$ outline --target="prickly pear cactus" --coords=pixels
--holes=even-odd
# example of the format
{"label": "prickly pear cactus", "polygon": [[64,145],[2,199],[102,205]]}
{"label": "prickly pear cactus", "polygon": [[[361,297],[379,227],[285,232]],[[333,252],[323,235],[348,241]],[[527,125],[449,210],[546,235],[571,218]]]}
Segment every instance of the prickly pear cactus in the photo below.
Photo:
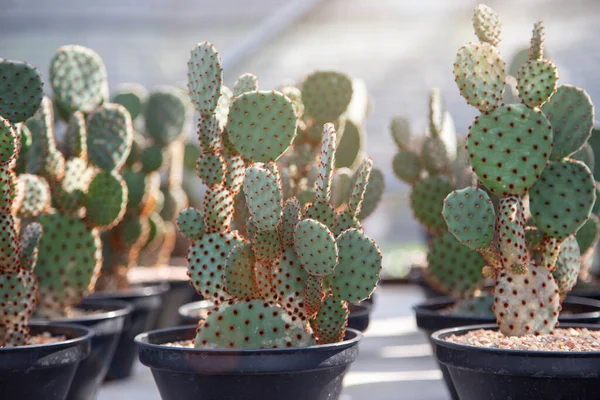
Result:
{"label": "prickly pear cactus", "polygon": [[[202,209],[189,208],[182,211],[177,220],[179,231],[192,242],[188,252],[188,275],[196,290],[215,304],[208,318],[199,325],[195,342],[196,348],[241,348],[245,349],[299,347],[337,342],[344,339],[349,301],[360,301],[369,297],[377,283],[382,263],[381,255],[374,241],[364,233],[358,221],[372,170],[372,161],[367,158],[359,165],[354,182],[342,196],[345,200],[339,209],[331,203],[337,140],[336,130],[333,123],[321,124],[318,156],[311,158],[315,176],[311,184],[314,202],[303,207],[294,196],[287,196],[292,178],[288,165],[275,161],[283,158],[301,129],[299,93],[289,88],[284,90],[291,98],[278,91],[258,91],[258,78],[248,73],[238,79],[231,99],[222,99],[222,71],[218,54],[212,45],[205,42],[195,46],[190,57],[189,94],[200,116],[198,135],[202,151],[198,158],[196,173],[208,188]],[[341,232],[337,232],[338,211],[354,222]],[[348,106],[326,98],[327,105],[340,113]],[[318,101],[319,80],[309,85],[314,101]],[[339,77],[329,75],[321,77],[323,84],[333,85]],[[217,123],[228,105],[225,124]],[[338,88],[347,96],[351,95],[343,85]],[[309,107],[315,118],[318,110]],[[378,199],[370,196],[369,201],[375,203]]]}
{"label": "prickly pear cactus", "polygon": [[[26,226],[19,238],[19,220],[17,216],[23,200],[23,193],[19,194],[23,187],[23,182],[19,182],[13,170],[19,153],[21,137],[17,133],[24,122],[36,114],[42,102],[43,86],[39,72],[29,64],[23,62],[0,59],[0,136],[2,145],[0,151],[0,220],[2,236],[0,251],[0,348],[27,345],[30,338],[30,334],[27,325],[37,303],[37,282],[34,272],[37,263],[38,245],[43,232],[40,224],[34,223]],[[27,197],[27,205],[35,208],[35,195],[40,192],[33,190],[34,195]],[[32,183],[29,187],[36,189],[36,185]]]}
{"label": "prickly pear cactus", "polygon": [[[594,117],[594,107],[585,91],[570,85],[555,86],[559,75],[552,61],[543,58],[543,27],[541,22],[535,23],[529,58],[516,75],[522,104],[501,105],[498,100],[504,89],[505,64],[496,48],[500,37],[499,24],[496,14],[488,8],[479,6],[475,11],[474,26],[480,42],[463,46],[456,55],[455,70],[456,80],[463,97],[482,112],[471,124],[466,146],[469,162],[484,188],[471,187],[454,191],[445,198],[443,213],[449,231],[459,241],[470,248],[480,252],[486,264],[482,271],[486,276],[496,280],[493,309],[501,332],[509,336],[519,336],[550,333],[556,325],[562,299],[574,285],[580,270],[580,249],[575,235],[589,221],[596,198],[596,185],[590,169],[582,162],[571,157],[585,145],[591,134]],[[591,240],[581,236],[582,243],[593,242],[594,232]],[[499,198],[493,203],[489,193]]]}

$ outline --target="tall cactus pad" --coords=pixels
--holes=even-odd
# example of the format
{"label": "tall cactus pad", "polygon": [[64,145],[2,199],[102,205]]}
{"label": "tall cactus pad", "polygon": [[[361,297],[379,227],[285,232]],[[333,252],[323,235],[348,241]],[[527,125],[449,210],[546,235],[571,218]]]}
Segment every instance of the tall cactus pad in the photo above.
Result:
{"label": "tall cactus pad", "polygon": [[18,139],[14,130],[9,121],[0,116],[0,165],[7,165],[11,163],[18,155]]}
{"label": "tall cactus pad", "polygon": [[495,214],[492,202],[488,195],[484,190],[473,187],[469,187],[450,193],[444,201],[443,210],[443,215],[449,230],[462,244],[474,250],[483,249],[489,247],[494,236],[494,230]]}
{"label": "tall cactus pad", "polygon": [[86,120],[84,114],[78,111],[71,115],[66,133],[65,134],[65,144],[67,147],[69,154],[73,157],[79,157],[87,161],[87,133]]}
{"label": "tall cactus pad", "polygon": [[198,120],[197,129],[200,146],[204,151],[211,152],[217,151],[220,149],[221,145],[222,132],[215,114],[209,114],[211,115],[200,116]]}
{"label": "tall cactus pad", "polygon": [[230,193],[235,196],[241,189],[243,184],[245,173],[245,164],[242,156],[237,155],[233,155],[226,153],[222,154],[225,162],[225,169],[224,184],[227,189]]}
{"label": "tall cactus pad", "polygon": [[43,316],[50,316],[63,311],[67,307],[79,304],[88,291],[93,289],[101,268],[102,260],[100,236],[96,230],[90,230],[79,217],[71,217],[55,213],[41,214],[38,219],[44,230],[44,234],[40,243],[36,274],[40,279],[39,286],[40,302],[37,313]]}
{"label": "tall cactus pad", "polygon": [[214,46],[208,42],[197,43],[191,51],[190,57],[188,63],[188,93],[196,110],[202,115],[208,115],[213,113],[218,103],[221,90],[223,72],[220,62],[220,58]]}
{"label": "tall cactus pad", "polygon": [[233,197],[229,191],[221,186],[215,185],[207,190],[203,204],[203,212],[205,224],[205,233],[224,232],[229,230],[229,225],[233,217],[234,210],[233,203]]}
{"label": "tall cactus pad", "polygon": [[428,261],[428,267],[426,271],[426,277],[428,281],[433,287],[442,292],[456,298],[470,297],[476,290],[481,288],[483,284],[483,279],[481,275],[481,270],[486,265],[486,261],[478,252],[470,250],[467,246],[462,245],[450,232],[442,232],[434,237],[429,249],[427,257]]}
{"label": "tall cactus pad", "polygon": [[477,36],[482,42],[486,42],[496,47],[501,41],[501,23],[498,14],[492,9],[482,4],[478,4],[474,9],[473,24],[474,29]]}
{"label": "tall cactus pad", "polygon": [[43,96],[43,85],[40,73],[36,68],[24,62],[10,60],[0,58],[0,115],[12,123],[24,122],[35,114],[41,103]]}
{"label": "tall cactus pad", "polygon": [[556,261],[556,268],[552,273],[553,276],[557,284],[559,293],[562,299],[575,286],[580,272],[580,259],[581,253],[577,241],[574,236],[570,235],[561,243],[560,252]]}
{"label": "tall cactus pad", "polygon": [[282,215],[281,232],[281,236],[282,244],[286,247],[292,247],[294,242],[294,237],[296,226],[302,217],[300,205],[298,201],[294,196],[286,201],[283,211]]}
{"label": "tall cactus pad", "polygon": [[266,303],[260,300],[242,301],[222,306],[212,311],[206,320],[199,326],[194,344],[196,348],[239,349],[266,349],[310,346],[314,344],[311,334],[292,322],[290,316],[281,308],[276,305]]}
{"label": "tall cactus pad", "polygon": [[280,187],[280,178],[278,174],[271,172],[268,168],[264,168],[257,166],[251,166],[246,170],[246,174],[244,180],[244,192],[247,204],[252,218],[252,222],[258,230],[271,230],[277,227],[281,219],[282,199],[282,195]]}
{"label": "tall cactus pad", "polygon": [[123,106],[116,104],[107,104],[97,108],[89,114],[87,128],[87,146],[89,159],[91,163],[100,168],[105,169],[113,169],[118,170],[125,162],[131,149],[133,138],[133,129],[130,115]]}
{"label": "tall cactus pad", "polygon": [[331,194],[331,187],[334,165],[335,165],[336,143],[336,137],[337,135],[333,124],[328,123],[323,126],[323,135],[321,145],[321,152],[319,160],[317,179],[315,185],[315,193],[318,200],[329,201]]}
{"label": "tall cactus pad", "polygon": [[203,152],[198,158],[196,162],[196,173],[205,185],[210,186],[223,184],[226,167],[225,162],[221,154],[217,152]]}
{"label": "tall cactus pad", "polygon": [[551,154],[551,160],[559,160],[574,153],[582,147],[591,136],[594,120],[594,107],[589,96],[584,90],[574,86],[568,85],[561,85],[546,104],[542,105],[542,110],[550,121],[554,135],[553,146]]}
{"label": "tall cactus pad", "polygon": [[193,242],[188,251],[187,257],[188,265],[188,274],[193,285],[198,293],[202,294],[205,298],[219,303],[232,298],[225,290],[224,283],[224,273],[226,265],[226,260],[229,253],[236,245],[243,243],[242,238],[235,233],[226,232],[224,233],[213,233],[204,235],[202,238]]}
{"label": "tall cactus pad", "polygon": [[37,302],[36,295],[37,283],[32,270],[16,269],[0,270],[0,308],[3,312],[3,316],[0,324],[0,335],[0,348],[5,347],[13,347],[26,345],[29,338],[29,330],[26,324],[32,314]]}
{"label": "tall cactus pad", "polygon": [[475,118],[469,133],[466,146],[470,164],[482,183],[494,193],[500,195],[515,194],[520,195],[525,193],[528,189],[539,177],[547,164],[552,148],[552,126],[541,111],[529,108],[522,105],[505,105],[487,114],[483,114]]}
{"label": "tall cactus pad", "polygon": [[370,216],[375,210],[382,199],[385,188],[385,181],[384,176],[381,170],[377,168],[373,168],[371,172],[362,203],[362,207],[358,215],[359,220],[363,220]]}
{"label": "tall cactus pad", "polygon": [[29,174],[21,174],[18,179],[23,183],[24,191],[24,195],[23,200],[19,209],[19,216],[27,218],[38,216],[40,213],[45,212],[50,208],[51,202],[51,197],[50,188],[47,182],[42,178],[38,176]]}
{"label": "tall cactus pad", "polygon": [[240,154],[257,162],[267,162],[276,160],[283,154],[293,141],[296,135],[297,117],[291,100],[279,92],[273,91],[259,91],[246,93],[236,97],[230,108],[228,126],[230,139]]}
{"label": "tall cactus pad", "polygon": [[495,288],[494,312],[501,332],[508,336],[519,336],[550,333],[555,328],[560,308],[560,301],[558,288],[550,272],[542,267],[531,264],[525,274],[510,274],[503,271],[499,276]]}
{"label": "tall cactus pad", "polygon": [[439,136],[442,131],[445,120],[445,110],[442,96],[441,91],[437,88],[431,89],[429,100],[429,130],[431,135],[435,137]]}
{"label": "tall cactus pad", "polygon": [[76,111],[88,112],[100,105],[108,96],[108,88],[106,68],[100,56],[91,49],[76,45],[68,45],[59,48],[52,59],[50,67],[50,80],[56,101],[64,110],[70,114]]}
{"label": "tall cactus pad", "polygon": [[0,242],[0,270],[9,269],[15,269],[19,264],[19,247],[16,220],[10,213],[0,213],[0,231],[3,232],[2,239]]}
{"label": "tall cactus pad", "polygon": [[192,241],[200,240],[204,234],[204,220],[202,216],[198,210],[194,208],[186,208],[180,212],[177,218],[177,225],[179,232],[187,238]]}
{"label": "tall cactus pad", "polygon": [[365,137],[363,130],[357,124],[350,120],[347,120],[344,129],[343,134],[337,146],[335,161],[335,169],[348,168],[353,168],[357,164],[361,157],[362,152],[365,146]]}
{"label": "tall cactus pad", "polygon": [[251,73],[246,73],[240,76],[239,76],[234,85],[233,90],[233,96],[236,97],[246,92],[257,91],[259,86],[259,82],[257,76]]}
{"label": "tall cactus pad", "polygon": [[338,263],[330,280],[332,289],[335,296],[340,299],[348,301],[362,301],[369,297],[376,287],[379,279],[379,274],[382,267],[382,256],[375,242],[360,230],[354,229],[349,229],[336,238],[336,242],[338,247],[339,259]]}
{"label": "tall cactus pad", "polygon": [[321,307],[325,296],[325,291],[323,287],[323,282],[324,278],[322,277],[308,274],[306,280],[304,292],[304,310],[309,317],[312,318],[317,314]]}
{"label": "tall cactus pad", "polygon": [[305,270],[312,275],[323,276],[332,274],[338,262],[338,250],[334,236],[324,224],[312,219],[304,219],[297,224],[295,232],[294,248]]}
{"label": "tall cactus pad", "polygon": [[306,318],[304,310],[305,298],[305,287],[308,275],[306,271],[302,266],[297,256],[292,248],[286,248],[275,265],[274,270],[273,282],[279,298],[283,307],[292,315],[298,315],[302,320]]}
{"label": "tall cactus pad", "polygon": [[581,162],[566,159],[560,162],[554,161],[549,164],[540,178],[530,190],[530,205],[531,215],[538,229],[547,235],[558,239],[562,239],[576,232],[587,221],[596,200],[596,191],[594,178],[588,168]]}
{"label": "tall cactus pad", "polygon": [[502,259],[503,266],[506,268],[512,268],[513,271],[518,273],[528,266],[529,262],[529,257],[526,246],[525,239],[525,221],[522,200],[519,196],[507,196],[500,199],[498,206],[498,213],[496,226],[498,246]]}
{"label": "tall cactus pad", "polygon": [[52,199],[58,209],[67,214],[78,212],[85,203],[85,196],[88,190],[92,170],[88,168],[87,162],[80,158],[76,157],[67,161],[65,165],[65,175],[58,185],[54,185],[52,189]]}
{"label": "tall cactus pad", "polygon": [[450,163],[450,159],[446,145],[440,137],[432,136],[426,139],[422,146],[421,163],[426,170],[432,175],[440,173],[449,169]]}
{"label": "tall cactus pad", "polygon": [[91,226],[105,229],[109,229],[118,223],[122,218],[125,213],[126,207],[126,203],[128,196],[127,187],[122,177],[115,171],[100,171],[91,179],[86,197],[87,221]]}
{"label": "tall cactus pad", "polygon": [[367,187],[373,166],[373,160],[369,157],[365,157],[361,165],[357,169],[353,175],[352,179],[353,183],[353,188],[347,203],[347,211],[355,215],[359,215],[361,211]]}
{"label": "tall cactus pad", "polygon": [[402,150],[408,150],[411,143],[412,136],[409,122],[406,118],[400,117],[394,117],[391,122],[390,129],[392,136],[398,147]]}
{"label": "tall cactus pad", "polygon": [[189,117],[188,104],[183,92],[179,89],[174,87],[164,87],[152,92],[147,101],[145,113],[145,123],[146,131],[159,145],[166,146],[179,138],[185,131],[185,126]]}
{"label": "tall cactus pad", "polygon": [[321,124],[338,120],[348,107],[352,98],[353,91],[352,82],[349,77],[342,73],[329,71],[318,71],[309,75],[304,82],[301,89],[302,93],[302,100],[305,107],[305,112],[318,123]]}
{"label": "tall cactus pad", "polygon": [[529,60],[537,60],[543,58],[544,54],[544,40],[545,42],[544,26],[542,21],[537,21],[534,25],[529,52]]}
{"label": "tall cactus pad", "polygon": [[501,57],[497,49],[488,43],[483,42],[475,44],[471,43],[461,47],[458,51],[454,65],[454,70],[455,80],[462,96],[466,99],[467,103],[477,108],[482,112],[488,112],[494,110],[502,100],[502,95],[504,90],[506,74],[506,63]]}
{"label": "tall cactus pad", "polygon": [[230,295],[240,300],[251,300],[257,297],[259,292],[257,286],[254,266],[255,268],[256,259],[250,243],[244,243],[238,245],[232,249],[227,257],[224,276],[225,282],[225,289]]}
{"label": "tall cactus pad", "polygon": [[433,233],[446,230],[446,223],[441,212],[443,206],[444,200],[448,194],[454,190],[454,184],[450,179],[443,176],[431,176],[416,182],[410,195],[411,205],[416,219],[425,226],[428,231]]}
{"label": "tall cactus pad", "polygon": [[521,66],[517,74],[517,78],[519,94],[524,103],[531,108],[538,107],[547,102],[556,90],[558,78],[558,74],[557,67],[551,61],[542,59],[540,60],[531,60]]}
{"label": "tall cactus pad", "polygon": [[331,296],[324,299],[320,309],[312,323],[320,345],[341,342],[344,338],[349,312],[346,301],[345,302]]}

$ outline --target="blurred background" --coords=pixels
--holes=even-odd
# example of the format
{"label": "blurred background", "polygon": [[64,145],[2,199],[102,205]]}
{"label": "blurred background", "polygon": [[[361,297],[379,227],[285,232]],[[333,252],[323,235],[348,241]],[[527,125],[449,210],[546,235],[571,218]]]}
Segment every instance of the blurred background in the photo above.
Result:
{"label": "blurred background", "polygon": [[[415,134],[425,132],[428,92],[433,87],[441,87],[449,111],[453,115],[459,134],[464,135],[476,112],[459,96],[452,73],[455,52],[463,44],[474,39],[470,18],[476,1],[466,0],[171,0],[0,0],[0,57],[29,61],[47,75],[49,62],[56,48],[65,44],[78,44],[90,47],[100,54],[106,64],[111,87],[128,82],[138,82],[150,89],[154,86],[185,83],[189,51],[194,43],[207,40],[213,43],[221,54],[225,71],[225,84],[231,87],[240,73],[252,72],[259,77],[261,89],[274,88],[285,82],[296,81],[314,69],[335,69],[365,81],[374,105],[367,123],[367,152],[386,175],[386,190],[382,204],[368,220],[366,230],[383,248],[387,267],[405,267],[420,257],[411,251],[422,245],[422,233],[409,208],[409,188],[393,176],[390,163],[397,149],[388,132],[389,119],[396,114],[410,117]],[[504,34],[500,49],[507,62],[520,49],[528,45],[533,22],[543,18],[546,26],[546,47],[559,68],[561,82],[585,87],[593,100],[600,99],[600,86],[597,79],[600,53],[598,14],[600,10],[600,0],[490,0],[485,3],[498,11],[504,24]]]}

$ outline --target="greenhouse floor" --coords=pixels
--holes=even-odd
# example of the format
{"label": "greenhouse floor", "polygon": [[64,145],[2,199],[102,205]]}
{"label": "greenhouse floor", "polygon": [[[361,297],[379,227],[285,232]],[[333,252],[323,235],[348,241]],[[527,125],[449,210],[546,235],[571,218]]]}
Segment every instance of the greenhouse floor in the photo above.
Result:
{"label": "greenhouse floor", "polygon": [[[425,299],[420,288],[412,285],[399,285],[378,287],[375,308],[371,317],[371,323],[360,345],[360,355],[346,376],[344,382],[345,389],[340,400],[444,400],[449,398],[425,335],[417,330],[411,306]],[[149,369],[138,363],[133,377],[123,382],[112,382],[104,385],[97,400],[127,399],[132,400],[159,400],[160,398]]]}

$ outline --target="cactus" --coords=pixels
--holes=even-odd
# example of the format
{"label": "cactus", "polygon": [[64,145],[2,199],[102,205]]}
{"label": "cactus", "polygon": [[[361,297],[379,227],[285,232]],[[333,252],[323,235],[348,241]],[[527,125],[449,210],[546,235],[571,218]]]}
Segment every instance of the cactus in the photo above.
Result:
{"label": "cactus", "polygon": [[[481,253],[486,262],[481,272],[495,281],[493,310],[501,332],[509,337],[551,333],[556,325],[562,299],[575,284],[580,267],[578,242],[574,236],[590,219],[596,198],[596,185],[590,169],[585,164],[570,157],[585,145],[591,133],[594,116],[593,104],[584,90],[570,85],[556,86],[558,71],[551,61],[543,58],[543,25],[539,22],[535,24],[529,59],[523,64],[517,76],[522,104],[500,105],[498,99],[504,88],[505,64],[496,48],[499,35],[479,34],[480,28],[497,30],[497,26],[474,26],[482,42],[463,46],[457,53],[455,65],[456,80],[464,98],[482,112],[471,124],[466,146],[469,162],[484,188],[470,187],[454,191],[444,201],[443,215],[449,230],[461,243]],[[476,13],[490,13],[489,9],[478,7]],[[499,196],[495,205],[488,193]]]}
{"label": "cactus", "polygon": [[[38,223],[32,223],[25,227],[19,238],[19,211],[29,216],[41,210],[38,204],[43,203],[42,198],[36,203],[36,197],[42,197],[46,195],[47,186],[39,185],[35,178],[31,176],[20,181],[14,172],[21,144],[21,136],[17,133],[23,130],[24,122],[37,113],[43,99],[43,86],[40,74],[35,68],[24,62],[0,59],[0,133],[2,145],[0,151],[0,223],[2,227],[2,243],[0,250],[0,348],[27,345],[30,338],[28,321],[35,308],[37,301],[37,280],[34,274],[37,262],[39,241],[42,235],[42,226]],[[23,186],[27,186],[31,191],[24,197]],[[22,209],[23,203],[27,209]]]}
{"label": "cactus", "polygon": [[[258,78],[248,73],[239,78],[234,90],[234,98],[226,102],[230,107],[225,125],[214,124],[223,104],[220,98],[222,75],[219,56],[212,45],[206,42],[195,46],[191,53],[189,83],[190,97],[200,115],[199,134],[201,153],[198,158],[197,174],[208,188],[202,211],[190,207],[182,211],[177,220],[179,231],[192,241],[188,254],[188,274],[195,289],[215,304],[208,318],[199,325],[195,342],[196,348],[273,348],[296,347],[337,342],[344,338],[348,312],[348,301],[361,301],[370,296],[378,281],[382,260],[376,244],[358,227],[335,234],[337,209],[330,203],[336,151],[336,132],[333,124],[327,123],[323,126],[319,158],[313,190],[316,203],[307,205],[304,211],[296,197],[283,198],[289,176],[287,166],[280,167],[277,162],[291,146],[299,128],[298,106],[281,91],[258,91]],[[360,212],[373,163],[367,158],[361,165],[351,194],[346,193],[346,204],[339,210],[355,219]],[[238,230],[231,229],[234,219]]]}

